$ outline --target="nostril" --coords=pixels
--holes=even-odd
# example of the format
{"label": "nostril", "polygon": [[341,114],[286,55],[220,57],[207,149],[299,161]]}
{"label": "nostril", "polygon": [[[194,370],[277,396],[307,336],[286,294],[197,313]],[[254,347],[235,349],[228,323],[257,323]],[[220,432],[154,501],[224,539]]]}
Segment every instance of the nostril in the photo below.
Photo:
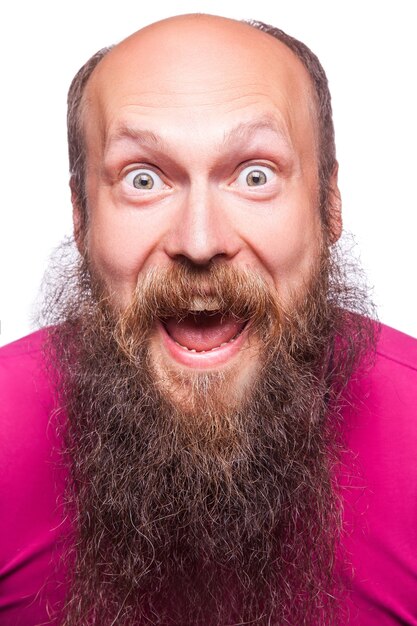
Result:
{"label": "nostril", "polygon": [[192,258],[184,254],[178,254],[172,257],[172,259],[183,266],[195,271],[201,271],[205,272],[211,268],[215,264],[219,261],[227,259],[228,257],[225,253],[220,253],[206,259],[200,259]]}

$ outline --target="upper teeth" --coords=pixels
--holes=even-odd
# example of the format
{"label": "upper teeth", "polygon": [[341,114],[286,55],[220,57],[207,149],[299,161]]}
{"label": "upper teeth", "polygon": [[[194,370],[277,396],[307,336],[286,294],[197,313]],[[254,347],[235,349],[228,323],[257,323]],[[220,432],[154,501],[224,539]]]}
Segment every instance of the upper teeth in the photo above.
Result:
{"label": "upper teeth", "polygon": [[219,309],[219,303],[217,299],[212,297],[206,297],[204,298],[199,296],[195,296],[192,301],[190,305],[190,310],[195,312],[206,311],[214,311]]}

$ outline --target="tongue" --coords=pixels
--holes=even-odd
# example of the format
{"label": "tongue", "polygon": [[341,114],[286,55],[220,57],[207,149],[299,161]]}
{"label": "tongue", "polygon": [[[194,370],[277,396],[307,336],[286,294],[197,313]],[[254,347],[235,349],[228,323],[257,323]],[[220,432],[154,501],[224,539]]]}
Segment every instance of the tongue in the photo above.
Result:
{"label": "tongue", "polygon": [[203,313],[190,314],[185,318],[180,321],[175,318],[170,318],[165,321],[165,326],[169,335],[180,344],[191,350],[202,351],[210,350],[227,342],[239,333],[244,324],[220,313],[214,314]]}

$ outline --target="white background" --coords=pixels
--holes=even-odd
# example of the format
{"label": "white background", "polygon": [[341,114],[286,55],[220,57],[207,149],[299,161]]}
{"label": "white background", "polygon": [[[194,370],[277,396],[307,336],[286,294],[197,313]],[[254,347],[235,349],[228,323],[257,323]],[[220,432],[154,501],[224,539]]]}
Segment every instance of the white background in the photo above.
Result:
{"label": "white background", "polygon": [[417,210],[416,189],[417,167],[417,75],[414,3],[406,0],[391,2],[371,0],[291,0],[267,2],[240,1],[233,6],[231,2],[214,0],[169,3],[123,0],[73,0],[27,2],[4,3],[0,15],[0,182],[1,221],[0,232],[0,345],[31,331],[30,316],[50,252],[71,229],[71,212],[68,186],[65,116],[66,92],[73,75],[89,56],[102,47],[116,42],[148,23],[177,13],[206,12],[240,19],[253,18],[272,23],[307,43],[320,58],[327,72],[332,93],[345,227],[355,234],[362,263],[372,285],[381,320],[417,337],[417,297],[416,293],[417,245]]}

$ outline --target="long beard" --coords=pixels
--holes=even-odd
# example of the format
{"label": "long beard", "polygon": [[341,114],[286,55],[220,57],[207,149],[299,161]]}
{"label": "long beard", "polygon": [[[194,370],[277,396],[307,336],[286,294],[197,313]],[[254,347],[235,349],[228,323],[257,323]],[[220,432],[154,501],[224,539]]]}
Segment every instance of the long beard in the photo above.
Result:
{"label": "long beard", "polygon": [[[344,312],[340,304],[365,301],[341,280],[340,268],[324,253],[309,282],[285,310],[265,284],[249,272],[214,268],[203,272],[183,267],[146,277],[139,286],[133,303],[124,311],[116,309],[109,294],[83,262],[76,288],[52,302],[61,311],[60,323],[51,334],[50,348],[59,367],[58,391],[67,417],[66,454],[70,467],[67,498],[74,525],[71,583],[62,624],[136,625],[140,624],[221,626],[245,623],[307,625],[337,624],[336,599],[340,590],[333,565],[341,526],[341,511],[333,474],[339,451],[338,397],[372,341],[372,327],[364,318]],[[204,290],[208,283],[226,309],[251,325],[252,338],[259,344],[257,373],[239,397],[233,394],[233,375],[215,373],[192,375],[168,373],[159,377],[149,347],[153,321],[181,310],[191,288],[194,294]]]}

